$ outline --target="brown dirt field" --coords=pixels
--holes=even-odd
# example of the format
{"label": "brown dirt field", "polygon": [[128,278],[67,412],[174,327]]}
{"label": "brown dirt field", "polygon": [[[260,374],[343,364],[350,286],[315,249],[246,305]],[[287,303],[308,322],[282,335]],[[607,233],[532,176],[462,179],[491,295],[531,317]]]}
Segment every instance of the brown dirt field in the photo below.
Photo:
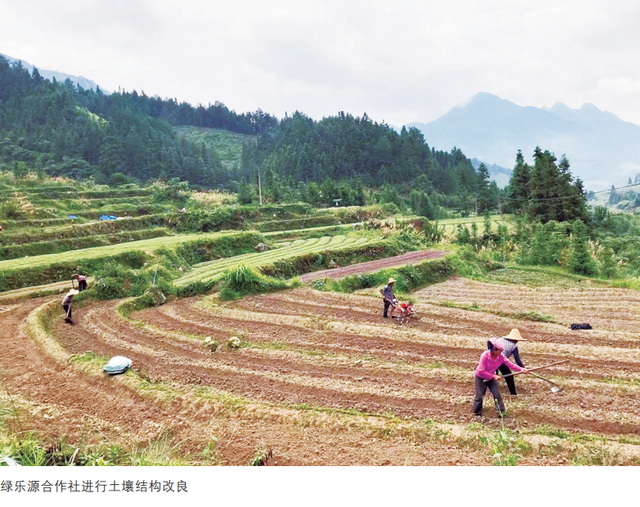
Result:
{"label": "brown dirt field", "polygon": [[356,264],[344,267],[312,272],[299,277],[304,282],[309,282],[313,280],[324,278],[338,278],[379,271],[386,268],[402,266],[422,262],[428,259],[436,259],[445,256],[446,252],[432,250],[424,251],[410,252],[406,254],[388,258]]}
{"label": "brown dirt field", "polygon": [[[152,383],[143,388],[130,376],[109,377],[72,365],[61,367],[30,338],[26,317],[51,297],[0,306],[0,321],[5,331],[0,339],[0,364],[7,393],[23,403],[28,416],[13,424],[49,437],[85,443],[110,442],[125,446],[142,445],[169,429],[183,454],[195,461],[212,436],[218,438],[217,463],[245,465],[261,442],[273,450],[272,465],[490,465],[489,451],[472,438],[478,422],[482,432],[501,428],[490,398],[485,401],[485,417],[479,422],[471,414],[474,366],[488,339],[518,327],[529,341],[520,343],[521,356],[529,368],[567,358],[572,362],[539,372],[564,386],[562,393],[550,394],[548,383],[532,378],[517,377],[519,397],[504,396],[510,415],[503,424],[526,435],[541,427],[596,435],[611,441],[635,442],[640,432],[640,352],[633,324],[638,324],[637,293],[618,289],[552,290],[502,286],[453,279],[415,293],[420,319],[401,326],[393,320],[382,320],[380,301],[373,297],[319,292],[307,287],[223,304],[211,298],[189,298],[135,313],[128,321],[116,312],[117,302],[95,302],[74,310],[74,327],[57,320],[51,334],[72,355],[90,351],[102,357],[124,355],[134,360],[134,371]],[[461,310],[434,304],[446,300],[460,303],[477,302],[481,308],[524,310],[535,309],[571,322],[588,320],[599,327],[592,331],[573,332],[563,325],[518,320],[483,312]],[[520,464],[564,464],[566,453],[525,454]],[[206,351],[201,340],[210,335],[221,343],[217,353]],[[243,347],[234,350],[225,345],[231,336],[239,336]],[[627,444],[627,456],[640,455],[639,446]],[[590,319],[573,318],[589,307]]]}

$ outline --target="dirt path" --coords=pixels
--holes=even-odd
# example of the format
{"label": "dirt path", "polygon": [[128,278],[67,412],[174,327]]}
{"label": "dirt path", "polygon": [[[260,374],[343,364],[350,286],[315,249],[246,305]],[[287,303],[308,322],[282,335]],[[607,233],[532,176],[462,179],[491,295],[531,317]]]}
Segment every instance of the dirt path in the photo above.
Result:
{"label": "dirt path", "polygon": [[446,252],[432,250],[427,251],[409,252],[409,253],[393,257],[356,264],[350,266],[308,273],[299,277],[302,281],[307,283],[315,279],[328,278],[342,278],[348,276],[378,271],[386,268],[395,267],[418,263],[428,259],[437,259],[445,256]]}

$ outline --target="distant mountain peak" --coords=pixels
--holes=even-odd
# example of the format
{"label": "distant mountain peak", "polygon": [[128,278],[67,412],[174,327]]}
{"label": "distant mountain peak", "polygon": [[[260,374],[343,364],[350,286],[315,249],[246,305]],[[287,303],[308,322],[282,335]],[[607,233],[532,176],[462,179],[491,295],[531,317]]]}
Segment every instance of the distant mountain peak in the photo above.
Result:
{"label": "distant mountain peak", "polygon": [[567,105],[565,103],[557,101],[558,102],[555,102],[551,108],[546,107],[542,107],[543,110],[552,111],[550,112],[559,111],[569,111],[571,108]]}
{"label": "distant mountain peak", "polygon": [[493,94],[486,92],[479,92],[471,99],[474,100],[498,100],[502,101],[505,100],[494,94]]}
{"label": "distant mountain peak", "polygon": [[597,112],[602,112],[601,110],[597,108],[594,104],[589,103],[585,103],[581,106],[580,110]]}
{"label": "distant mountain peak", "polygon": [[564,154],[570,162],[573,174],[581,179],[592,189],[609,188],[611,184],[622,185],[635,176],[640,166],[640,126],[625,122],[614,114],[600,109],[592,103],[585,103],[578,109],[574,109],[561,102],[555,102],[551,108],[545,107],[521,106],[490,93],[480,92],[464,103],[457,106],[440,118],[427,124],[415,122],[406,126],[413,126],[422,131],[428,144],[439,150],[448,150],[456,147],[462,150],[466,156],[504,167],[512,167],[519,149],[530,161],[536,146],[554,153],[558,158]]}

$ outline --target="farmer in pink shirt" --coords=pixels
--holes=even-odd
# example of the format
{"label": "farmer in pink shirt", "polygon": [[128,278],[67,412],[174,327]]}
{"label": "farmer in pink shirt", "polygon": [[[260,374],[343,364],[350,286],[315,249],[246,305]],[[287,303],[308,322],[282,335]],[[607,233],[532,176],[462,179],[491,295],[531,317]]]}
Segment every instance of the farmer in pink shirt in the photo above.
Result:
{"label": "farmer in pink shirt", "polygon": [[510,362],[502,353],[505,347],[503,340],[499,338],[493,338],[488,343],[490,348],[482,353],[475,371],[475,393],[473,409],[473,413],[477,416],[481,416],[483,408],[483,398],[488,387],[491,392],[498,405],[500,416],[505,412],[503,400],[500,394],[498,382],[503,378],[495,373],[503,363],[512,370],[519,372],[528,373],[526,369]]}

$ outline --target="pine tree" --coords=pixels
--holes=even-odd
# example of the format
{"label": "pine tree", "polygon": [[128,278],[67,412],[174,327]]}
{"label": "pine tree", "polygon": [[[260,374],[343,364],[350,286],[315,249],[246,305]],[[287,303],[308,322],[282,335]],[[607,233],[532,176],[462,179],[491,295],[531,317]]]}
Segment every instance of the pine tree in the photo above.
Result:
{"label": "pine tree", "polygon": [[516,161],[507,190],[508,204],[508,208],[517,211],[526,210],[531,196],[530,192],[529,181],[531,177],[531,169],[529,165],[525,163],[524,158],[520,149],[516,157]]}
{"label": "pine tree", "polygon": [[590,254],[588,248],[588,238],[586,232],[586,228],[584,224],[581,220],[577,220],[573,223],[572,232],[572,238],[571,245],[572,249],[569,267],[572,272],[583,275],[590,276],[597,274],[597,266]]}
{"label": "pine tree", "polygon": [[250,204],[254,201],[255,195],[255,191],[252,186],[249,185],[243,177],[238,184],[238,203],[242,205]]}
{"label": "pine tree", "polygon": [[478,214],[485,214],[483,213],[492,207],[490,191],[491,193],[490,184],[490,174],[485,163],[481,163],[478,169],[477,178]]}
{"label": "pine tree", "polygon": [[604,278],[615,278],[618,273],[617,264],[615,260],[615,254],[613,249],[606,247],[602,253],[600,261],[601,261],[600,268],[600,275]]}

